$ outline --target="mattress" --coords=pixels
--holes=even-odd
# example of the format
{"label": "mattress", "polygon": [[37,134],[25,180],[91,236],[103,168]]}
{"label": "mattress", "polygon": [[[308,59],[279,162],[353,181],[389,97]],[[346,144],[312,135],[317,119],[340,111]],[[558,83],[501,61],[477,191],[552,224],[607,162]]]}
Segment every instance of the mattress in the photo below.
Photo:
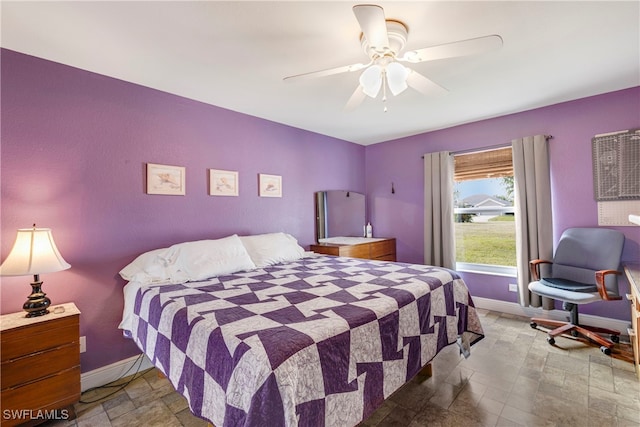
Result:
{"label": "mattress", "polygon": [[183,284],[127,284],[132,312],[125,332],[188,401],[192,412],[218,426],[350,426],[366,418],[389,396],[414,376],[446,346],[459,342],[473,344],[483,337],[482,327],[465,283],[454,271],[430,266],[327,256],[310,256],[299,260]]}

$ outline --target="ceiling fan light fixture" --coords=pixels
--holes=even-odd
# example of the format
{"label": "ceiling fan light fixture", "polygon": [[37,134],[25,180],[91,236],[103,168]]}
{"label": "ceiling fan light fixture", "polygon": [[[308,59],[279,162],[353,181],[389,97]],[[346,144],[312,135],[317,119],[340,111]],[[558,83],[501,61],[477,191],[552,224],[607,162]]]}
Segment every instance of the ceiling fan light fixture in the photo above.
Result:
{"label": "ceiling fan light fixture", "polygon": [[404,66],[398,62],[419,63],[480,54],[501,48],[503,44],[503,38],[496,34],[431,46],[402,53],[408,38],[408,28],[403,22],[393,19],[386,19],[382,6],[370,4],[357,4],[352,8],[361,30],[360,37],[361,46],[371,62],[364,64],[354,64],[286,77],[286,81],[315,77],[320,77],[363,70],[359,77],[359,84],[345,106],[345,110],[352,110],[362,103],[367,96],[375,99],[382,89],[382,102],[386,101],[387,89],[393,96],[397,96],[409,87],[426,96],[447,93],[446,89],[414,70]]}
{"label": "ceiling fan light fixture", "polygon": [[360,75],[359,82],[362,88],[363,93],[372,98],[376,98],[379,92],[382,85],[382,68],[378,65],[373,65],[368,68]]}
{"label": "ceiling fan light fixture", "polygon": [[386,79],[390,90],[394,96],[396,96],[401,93],[408,88],[407,82],[407,78],[410,72],[410,70],[405,67],[401,64],[397,62],[392,62],[386,66]]}

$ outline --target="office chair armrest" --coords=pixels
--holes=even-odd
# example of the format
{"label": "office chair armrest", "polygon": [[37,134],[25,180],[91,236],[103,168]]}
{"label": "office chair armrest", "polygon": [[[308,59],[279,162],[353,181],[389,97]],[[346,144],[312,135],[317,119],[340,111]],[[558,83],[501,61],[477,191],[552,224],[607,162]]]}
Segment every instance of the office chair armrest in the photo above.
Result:
{"label": "office chair armrest", "polygon": [[531,276],[533,281],[537,281],[540,280],[539,265],[542,264],[552,264],[553,262],[551,261],[539,259],[534,259],[536,260],[531,260],[529,264]]}
{"label": "office chair armrest", "polygon": [[603,300],[621,300],[623,296],[610,296],[607,291],[605,284],[605,275],[612,274],[621,275],[621,272],[614,270],[600,270],[595,273],[596,279],[596,284],[598,291],[600,295]]}

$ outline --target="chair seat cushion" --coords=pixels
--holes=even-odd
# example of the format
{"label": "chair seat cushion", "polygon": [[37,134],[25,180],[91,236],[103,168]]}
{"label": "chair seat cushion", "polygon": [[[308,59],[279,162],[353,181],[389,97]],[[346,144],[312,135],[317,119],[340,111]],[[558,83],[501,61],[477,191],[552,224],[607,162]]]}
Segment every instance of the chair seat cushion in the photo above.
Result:
{"label": "chair seat cushion", "polygon": [[565,301],[577,304],[583,304],[601,300],[601,298],[598,292],[577,292],[549,286],[541,281],[530,282],[528,289],[534,293],[541,296],[551,298],[562,301]]}
{"label": "chair seat cushion", "polygon": [[561,278],[543,278],[539,281],[544,285],[559,289],[576,292],[597,292],[597,286],[594,284],[583,283]]}

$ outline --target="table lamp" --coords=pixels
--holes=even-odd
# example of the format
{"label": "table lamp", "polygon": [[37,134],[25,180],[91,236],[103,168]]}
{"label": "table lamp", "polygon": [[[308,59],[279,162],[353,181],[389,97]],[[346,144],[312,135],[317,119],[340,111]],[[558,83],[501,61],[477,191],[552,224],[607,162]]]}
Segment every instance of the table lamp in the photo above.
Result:
{"label": "table lamp", "polygon": [[39,277],[40,274],[61,271],[72,267],[63,258],[59,252],[52,237],[51,229],[45,228],[36,228],[35,223],[32,228],[18,230],[16,239],[12,250],[0,267],[0,276],[14,276],[33,275],[35,280],[31,283],[32,291],[22,308],[27,312],[26,317],[35,317],[47,314],[51,301],[42,290],[42,282]]}

